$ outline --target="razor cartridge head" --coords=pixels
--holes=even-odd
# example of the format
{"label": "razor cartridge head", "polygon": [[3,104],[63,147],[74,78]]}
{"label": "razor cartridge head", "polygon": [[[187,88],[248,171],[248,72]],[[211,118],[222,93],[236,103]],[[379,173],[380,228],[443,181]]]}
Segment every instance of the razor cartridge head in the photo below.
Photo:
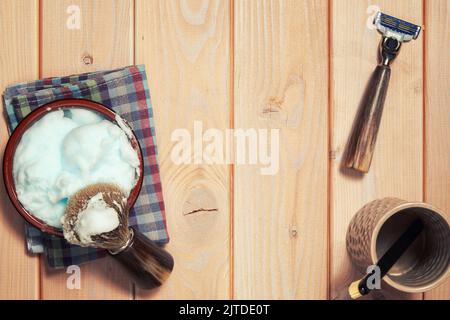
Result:
{"label": "razor cartridge head", "polygon": [[374,24],[379,31],[386,37],[391,37],[396,39],[401,42],[405,42],[409,41],[413,39],[417,39],[421,30],[421,27],[403,20],[390,16],[381,12],[378,12],[375,17]]}

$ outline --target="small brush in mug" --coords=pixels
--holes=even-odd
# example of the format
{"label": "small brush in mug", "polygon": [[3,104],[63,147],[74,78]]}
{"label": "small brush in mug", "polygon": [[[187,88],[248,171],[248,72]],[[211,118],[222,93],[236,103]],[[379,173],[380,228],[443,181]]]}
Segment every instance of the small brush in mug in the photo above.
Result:
{"label": "small brush in mug", "polygon": [[[402,292],[415,293],[422,293],[432,289],[445,282],[450,273],[450,229],[449,220],[443,211],[426,203],[420,202],[411,202],[391,197],[372,201],[363,206],[353,217],[348,228],[346,238],[346,246],[349,257],[356,270],[365,274],[368,266],[379,265],[381,274],[388,269],[383,278],[383,283]],[[402,238],[403,245],[396,244]],[[422,227],[423,229],[416,237],[415,235]],[[402,246],[408,248],[403,252]],[[349,290],[345,290],[347,297]],[[397,261],[390,266],[393,260]],[[404,244],[410,242],[409,246]]]}
{"label": "small brush in mug", "polygon": [[173,268],[174,262],[172,256],[136,230],[128,226],[128,214],[127,199],[118,186],[106,183],[99,183],[87,186],[70,197],[62,222],[64,236],[68,242],[80,246],[106,249],[111,255],[121,262],[132,275],[139,287],[147,289],[158,287],[167,279]]}
{"label": "small brush in mug", "polygon": [[418,37],[421,30],[421,27],[388,15],[379,11],[374,20],[374,24],[383,37],[380,44],[380,62],[373,73],[363,98],[348,142],[345,159],[344,163],[346,167],[354,169],[360,172],[367,173],[370,167],[372,159],[388,87],[391,71],[390,65],[399,53],[402,43],[407,42]]}
{"label": "small brush in mug", "polygon": [[[376,264],[380,271],[380,280],[389,272],[394,265],[411,246],[418,237],[424,228],[423,222],[419,219],[416,219],[396,241],[392,245]],[[365,277],[359,280],[352,282],[348,288],[348,293],[351,299],[358,299],[364,295],[369,294],[372,290],[369,285],[368,282],[373,274],[367,274]]]}

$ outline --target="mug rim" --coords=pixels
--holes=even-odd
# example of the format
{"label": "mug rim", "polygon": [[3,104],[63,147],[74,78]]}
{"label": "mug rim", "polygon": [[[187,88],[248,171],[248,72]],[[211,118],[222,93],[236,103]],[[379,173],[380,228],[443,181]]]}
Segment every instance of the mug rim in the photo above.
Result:
{"label": "mug rim", "polygon": [[[53,101],[43,105],[30,112],[27,116],[20,121],[10,136],[6,145],[3,157],[3,178],[5,187],[9,198],[17,211],[25,220],[38,229],[43,232],[58,236],[63,237],[63,233],[62,229],[49,225],[29,212],[21,203],[17,196],[13,174],[13,166],[15,151],[24,133],[38,120],[47,114],[56,110],[66,108],[79,108],[91,110],[98,112],[107,119],[120,127],[116,120],[116,116],[120,116],[111,109],[100,103],[85,99],[72,99],[62,99]],[[133,130],[125,119],[121,118],[131,131],[131,136],[127,136],[138,156],[139,160],[139,176],[135,185],[131,191],[127,201],[127,207],[131,208],[138,198],[143,182],[144,168],[142,151],[138,140]]]}
{"label": "mug rim", "polygon": [[[450,226],[450,219],[445,215],[443,211],[427,203],[421,202],[411,202],[405,201],[387,211],[377,222],[373,230],[372,231],[370,247],[370,252],[372,263],[375,264],[379,258],[376,251],[377,238],[380,231],[385,222],[391,217],[401,211],[413,208],[421,208],[429,210],[438,214],[446,221],[448,226]],[[446,271],[441,274],[434,282],[423,286],[414,287],[406,286],[395,281],[388,274],[382,279],[392,287],[401,291],[411,293],[421,293],[432,289],[440,285],[450,274],[450,267],[448,266]]]}

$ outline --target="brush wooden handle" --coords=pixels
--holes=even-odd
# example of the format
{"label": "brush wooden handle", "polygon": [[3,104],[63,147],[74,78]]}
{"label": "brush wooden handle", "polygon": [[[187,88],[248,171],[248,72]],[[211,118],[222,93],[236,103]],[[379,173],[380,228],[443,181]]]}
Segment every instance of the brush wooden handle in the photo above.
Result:
{"label": "brush wooden handle", "polygon": [[356,118],[348,144],[345,162],[345,166],[357,170],[366,174],[369,170],[372,159],[378,131],[380,123],[391,72],[389,65],[382,64],[377,66],[371,77]]}
{"label": "brush wooden handle", "polygon": [[139,287],[145,289],[151,289],[160,286],[169,276],[173,269],[174,263],[173,257],[168,252],[157,245],[139,232],[133,229],[132,237],[127,247],[118,253],[111,253],[114,257],[120,261],[131,274]]}

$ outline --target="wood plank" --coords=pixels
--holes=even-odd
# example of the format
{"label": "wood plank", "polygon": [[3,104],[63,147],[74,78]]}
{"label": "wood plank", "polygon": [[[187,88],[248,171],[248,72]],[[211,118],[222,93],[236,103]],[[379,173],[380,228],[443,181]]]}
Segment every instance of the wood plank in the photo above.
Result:
{"label": "wood plank", "polygon": [[174,129],[186,128],[193,135],[194,120],[202,121],[204,131],[209,128],[226,129],[229,123],[230,53],[230,1],[146,1],[136,0],[136,62],[146,64],[154,109],[160,166],[169,232],[172,237],[167,249],[175,258],[175,267],[173,273],[165,285],[158,290],[147,292],[138,290],[136,296],[141,299],[156,298],[187,299],[225,299],[230,297],[230,258],[229,254],[230,236],[229,230],[230,212],[228,189],[230,185],[228,165],[204,165],[198,164],[176,165],[171,159],[171,152],[176,142],[170,140]]}
{"label": "wood plank", "polygon": [[[450,97],[449,93],[450,83],[449,77],[450,73],[450,64],[448,47],[450,49],[450,2],[445,0],[428,1],[425,7],[426,21],[425,37],[426,43],[425,72],[426,87],[425,108],[426,119],[425,128],[426,136],[425,147],[426,172],[425,177],[425,200],[430,203],[440,208],[449,215],[450,211],[450,140],[450,120],[449,115]],[[450,300],[450,278],[444,284],[425,294],[425,299],[433,299]]]}
{"label": "wood plank", "polygon": [[[64,73],[78,73],[122,67],[133,63],[134,55],[134,37],[133,0],[100,0],[96,1],[84,0],[73,1],[69,0],[56,1],[50,0],[42,0],[42,53],[41,66],[42,76],[52,76]],[[67,25],[75,26],[72,19],[76,13],[76,7],[80,8],[80,29],[69,29]],[[94,62],[86,65],[83,60],[91,56]]]}
{"label": "wood plank", "polygon": [[[0,89],[2,94],[6,86],[16,82],[26,81],[35,79],[38,74],[38,6],[37,1],[29,0],[6,0],[0,2],[0,43],[2,43],[0,50]],[[0,228],[0,251],[2,255],[0,273],[0,299],[39,299],[39,257],[27,255],[24,236],[24,221],[13,207],[6,193],[3,182],[0,188],[0,217],[1,221]],[[8,132],[3,112],[3,104],[1,104],[2,114],[0,118],[0,146],[2,155],[8,138]]]}
{"label": "wood plank", "polygon": [[235,166],[234,265],[234,296],[239,299],[325,299],[327,295],[327,156],[328,34],[327,1],[235,1],[235,128],[280,129],[280,143],[279,172],[273,175],[261,175],[261,165],[239,165]]}
{"label": "wood plank", "polygon": [[[341,168],[342,158],[344,150],[358,105],[369,77],[377,62],[378,45],[381,38],[377,31],[367,28],[366,23],[370,17],[367,11],[369,5],[378,5],[384,12],[417,24],[422,24],[422,1],[418,0],[389,1],[385,0],[369,1],[349,0],[349,1],[332,1],[332,98],[331,115],[332,119],[331,164],[332,199],[331,204],[331,272],[330,276],[331,298],[358,276],[349,261],[345,245],[346,231],[351,218],[364,204],[378,198],[393,196],[408,200],[422,200],[422,163],[423,134],[422,129],[422,79],[423,37],[410,43],[404,44],[399,55],[392,66],[392,73],[374,156],[370,172],[362,177]],[[397,299],[404,298],[421,298],[422,294],[411,296],[398,293],[385,287],[381,293],[387,298]]]}
{"label": "wood plank", "polygon": [[[125,66],[133,63],[133,29],[134,25],[133,14],[133,4],[131,0],[121,1],[103,0],[99,1],[79,0],[67,0],[61,1],[43,0],[41,4],[42,28],[42,46],[41,69],[43,77],[70,74]],[[129,278],[118,264],[110,258],[107,258],[81,266],[81,289],[67,290],[66,283],[68,275],[63,271],[50,270],[43,265],[42,298],[47,299],[128,299],[133,297],[132,283]],[[80,29],[68,29],[67,20],[75,11],[67,12],[69,6],[74,5],[80,7],[81,17]],[[93,63],[87,65],[82,61],[85,55],[93,57]]]}

